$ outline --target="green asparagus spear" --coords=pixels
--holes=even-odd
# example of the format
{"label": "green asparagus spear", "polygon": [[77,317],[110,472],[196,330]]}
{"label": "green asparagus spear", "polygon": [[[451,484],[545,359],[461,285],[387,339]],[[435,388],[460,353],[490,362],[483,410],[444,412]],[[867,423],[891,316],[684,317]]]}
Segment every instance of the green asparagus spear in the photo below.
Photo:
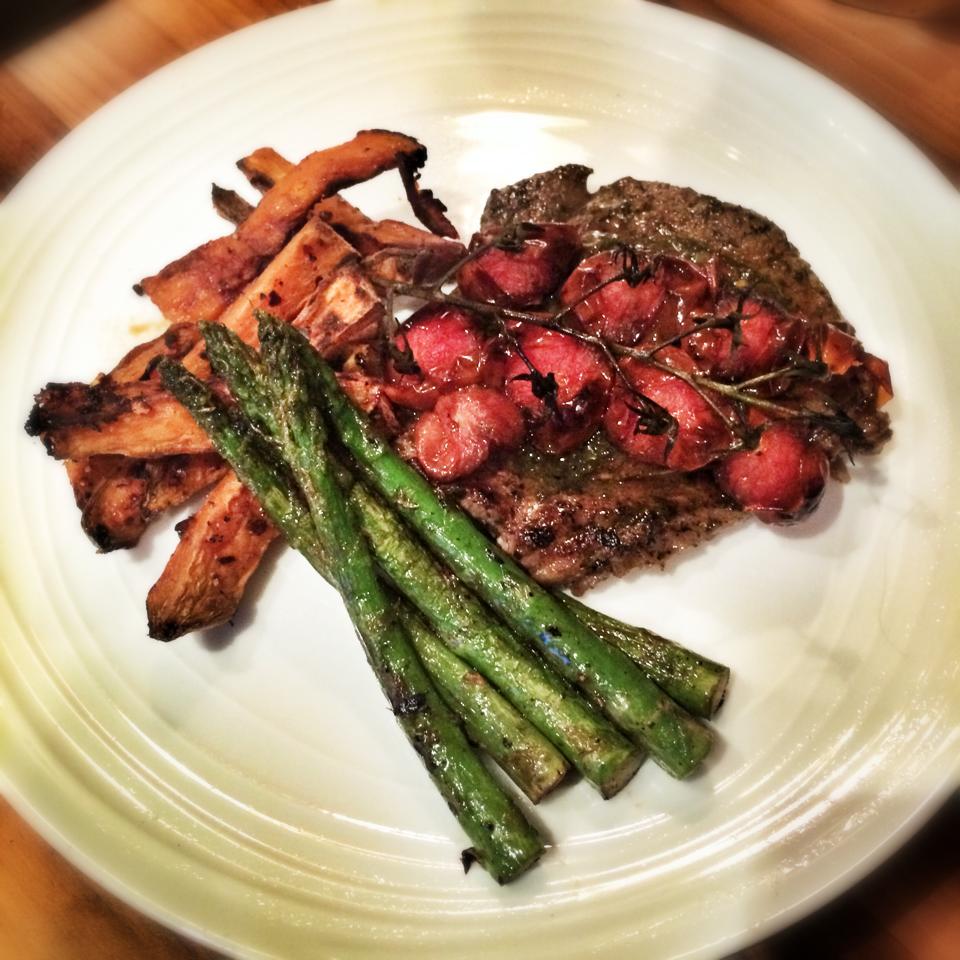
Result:
{"label": "green asparagus spear", "polygon": [[335,572],[348,612],[364,644],[369,659],[409,739],[421,753],[446,799],[461,813],[460,820],[475,846],[477,858],[501,883],[511,879],[538,859],[544,848],[540,837],[471,751],[461,729],[428,678],[378,576],[373,556],[347,503],[326,447],[325,428],[320,411],[313,404],[305,383],[306,372],[297,360],[299,334],[288,326],[272,326],[261,331],[261,355],[273,393],[281,447],[308,504],[320,539],[329,546]]}
{"label": "green asparagus spear", "polygon": [[162,361],[159,368],[164,384],[188,410],[201,427],[211,438],[218,451],[231,465],[243,483],[256,495],[264,510],[294,548],[304,555],[315,568],[328,578],[329,558],[317,536],[308,510],[287,467],[249,421],[214,395],[208,386],[187,373],[178,363]]}
{"label": "green asparagus spear", "polygon": [[[333,569],[369,659],[401,725],[446,800],[473,843],[469,856],[479,861],[501,884],[510,881],[534,863],[545,849],[539,835],[482,764],[428,678],[408,638],[392,613],[390,600],[377,579],[376,572],[323,449],[323,440],[309,403],[296,394],[296,375],[287,381],[292,391],[279,412],[284,440],[303,444],[296,452],[294,469],[307,483],[306,493],[317,532],[306,556],[321,570]],[[160,365],[164,384],[183,403],[244,481],[266,481],[260,486],[250,485],[279,529],[301,535],[302,502],[294,509],[290,495],[276,496],[282,475],[270,465],[263,442],[258,442],[248,421],[246,426],[202,383],[177,364],[167,361]],[[314,545],[322,542],[332,551],[332,564]]]}
{"label": "green asparagus spear", "polygon": [[676,702],[697,716],[709,719],[716,713],[723,701],[726,692],[730,674],[729,668],[693,652],[672,641],[644,628],[629,625],[589,607],[569,595],[557,593],[557,597],[564,606],[586,626],[601,638],[617,647],[628,656],[665,692]]}
{"label": "green asparagus spear", "polygon": [[357,484],[349,495],[381,567],[389,579],[426,618],[447,646],[498,688],[501,694],[532,722],[605,797],[613,796],[631,779],[643,755],[618,732],[612,724],[582,699],[578,692],[512,636],[457,579],[444,570],[401,521],[361,484]]}
{"label": "green asparagus spear", "polygon": [[259,354],[233,331],[220,322],[201,322],[200,327],[204,340],[205,350],[212,370],[226,382],[232,395],[249,421],[279,450],[280,424],[274,409],[274,399]]}
{"label": "green asparagus spear", "polygon": [[522,637],[547,658],[557,671],[578,685],[636,742],[645,746],[654,758],[674,776],[684,777],[696,770],[713,745],[710,731],[671,700],[620,650],[602,641],[475,527],[463,512],[442,502],[424,477],[400,458],[353,406],[342,391],[330,366],[302,339],[301,359],[309,366],[316,389],[343,444],[354,457],[366,478],[405,518],[463,582],[495,610]]}
{"label": "green asparagus spear", "polygon": [[398,608],[399,616],[421,660],[448,706],[463,719],[467,735],[495,760],[532,802],[537,803],[560,783],[570,768],[561,754],[478,673],[472,670],[437,637],[418,613],[405,603]]}
{"label": "green asparagus spear", "polygon": [[[477,674],[471,672],[466,680],[467,666],[450,651],[434,652],[438,641],[432,635],[418,643],[418,635],[411,634],[425,667],[449,705],[463,720],[470,737],[493,756],[535,803],[566,773],[567,766],[562,756]],[[207,351],[213,369],[227,384],[244,413],[263,433],[265,438],[279,451],[281,426],[275,413],[273,388],[259,356],[232,332],[218,324],[202,324]],[[405,622],[415,623],[415,613],[398,597],[398,611]],[[271,332],[265,331],[267,350],[271,345]],[[439,606],[449,606],[449,601],[442,599]],[[325,577],[332,582],[332,575],[326,570]]]}

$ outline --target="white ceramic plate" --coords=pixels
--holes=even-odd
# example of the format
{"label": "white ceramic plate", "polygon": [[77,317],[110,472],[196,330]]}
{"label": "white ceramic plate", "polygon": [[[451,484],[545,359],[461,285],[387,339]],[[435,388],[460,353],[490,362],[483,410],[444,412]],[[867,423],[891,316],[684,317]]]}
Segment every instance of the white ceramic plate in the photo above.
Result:
{"label": "white ceramic plate", "polygon": [[[958,744],[958,396],[947,388],[960,363],[957,322],[960,203],[944,179],[890,127],[828,81],[767,48],[704,22],[638,2],[421,4],[334,1],[244,30],[160,71],[100,112],[50,154],[0,208],[0,502],[3,506],[0,683],[3,789],[57,847],[113,891],[176,927],[246,957],[715,956],[773,930],[839,891],[904,839],[956,781]],[[294,158],[372,125],[410,131],[431,148],[425,178],[468,232],[490,188],[564,161],[590,163],[599,183],[627,174],[689,185],[760,210],[786,228],[872,350],[889,359],[899,397],[891,406],[897,436],[881,457],[858,465],[852,484],[832,487],[816,518],[794,531],[746,524],[660,574],[644,574],[594,593],[591,601],[616,614],[646,623],[734,666],[735,682],[718,724],[724,743],[703,777],[679,784],[648,764],[622,796],[605,803],[581,783],[536,810],[557,845],[534,872],[503,890],[477,869],[464,877],[457,858],[464,840],[394,725],[335,597],[294,554],[280,553],[257,579],[237,627],[164,645],[146,639],[143,599],[176,539],[170,522],[159,522],[135,551],[98,557],[80,531],[64,473],[20,428],[33,392],[49,379],[90,379],[159,322],[152,308],[130,292],[130,283],[225,228],[208,206],[209,181],[240,186],[234,160],[265,143]],[[404,215],[400,185],[392,174],[357,192],[373,215]]]}

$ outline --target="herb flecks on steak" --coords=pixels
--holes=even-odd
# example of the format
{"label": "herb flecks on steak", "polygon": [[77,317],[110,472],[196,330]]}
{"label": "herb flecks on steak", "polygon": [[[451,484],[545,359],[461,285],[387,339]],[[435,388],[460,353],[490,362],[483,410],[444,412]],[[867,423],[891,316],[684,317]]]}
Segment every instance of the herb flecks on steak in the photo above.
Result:
{"label": "herb flecks on steak", "polygon": [[596,434],[586,447],[562,458],[524,451],[506,463],[486,468],[454,487],[462,506],[494,535],[500,543],[543,583],[574,587],[579,592],[609,575],[622,575],[639,566],[662,564],[677,551],[700,542],[717,530],[744,515],[726,500],[707,472],[676,474],[631,461]]}

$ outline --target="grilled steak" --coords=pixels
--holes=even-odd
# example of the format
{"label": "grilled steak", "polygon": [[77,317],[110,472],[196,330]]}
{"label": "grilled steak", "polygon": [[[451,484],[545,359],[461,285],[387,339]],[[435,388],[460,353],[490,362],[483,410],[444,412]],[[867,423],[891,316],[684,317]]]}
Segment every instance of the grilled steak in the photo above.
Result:
{"label": "grilled steak", "polygon": [[[646,465],[617,450],[600,432],[584,447],[562,456],[525,450],[494,461],[448,488],[468,511],[539,580],[582,591],[609,575],[619,575],[639,566],[661,563],[680,550],[693,545],[748,515],[720,489],[710,468],[683,473]],[[813,325],[827,325],[852,334],[826,289],[780,228],[756,213],[685,188],[625,178],[591,193],[586,186],[589,168],[569,164],[492,192],[482,216],[481,231],[488,238],[525,222],[566,222],[575,227],[587,253],[626,243],[650,255],[667,253],[721,273],[731,289],[747,289]],[[820,438],[835,475],[843,477],[846,448],[868,453],[877,451],[890,434],[887,415],[877,410],[877,385],[866,368],[855,364],[843,377],[831,377],[829,412],[846,414],[860,430],[844,440],[824,432]]]}

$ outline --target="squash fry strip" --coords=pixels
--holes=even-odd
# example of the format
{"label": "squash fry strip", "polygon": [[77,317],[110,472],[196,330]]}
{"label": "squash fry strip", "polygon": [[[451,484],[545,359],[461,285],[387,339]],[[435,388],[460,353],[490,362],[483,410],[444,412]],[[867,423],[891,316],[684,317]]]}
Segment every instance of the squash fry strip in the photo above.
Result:
{"label": "squash fry strip", "polygon": [[405,169],[418,169],[426,161],[426,149],[414,139],[401,134],[379,130],[361,131],[351,142],[310,154],[267,191],[256,208],[230,235],[210,241],[162,269],[158,274],[144,279],[139,286],[171,321],[198,321],[217,319],[271,258],[280,251],[290,235],[303,224],[315,203],[346,187],[403,164]]}
{"label": "squash fry strip", "polygon": [[167,456],[146,461],[124,456],[100,456],[68,461],[65,465],[81,515],[81,526],[102,552],[132,547],[138,542],[147,526],[155,516],[182,503],[219,480],[228,469],[218,454]]}
{"label": "squash fry strip", "polygon": [[[148,594],[147,607],[150,636],[167,641],[188,632],[224,622],[234,615],[246,584],[276,533],[271,524],[258,522],[259,508],[253,498],[244,500],[236,495],[236,476],[231,472],[207,497],[194,522],[176,548],[161,575]],[[378,329],[382,319],[382,304],[355,265],[349,262],[321,286],[292,321],[325,356],[334,356],[353,338],[366,339]],[[224,528],[236,532],[228,538],[222,535]]]}
{"label": "squash fry strip", "polygon": [[[211,454],[194,458],[177,456],[153,459],[149,463],[124,456],[97,456],[67,462],[65,466],[78,508],[81,512],[81,527],[102,552],[134,546],[154,516],[183,502],[218,479],[227,468],[219,457]],[[175,324],[158,337],[132,348],[107,375],[98,378],[97,383],[127,384],[156,378],[156,365],[162,357],[183,358],[200,338],[199,328],[193,324]]]}
{"label": "squash fry strip", "polygon": [[270,189],[293,169],[294,164],[281,155],[271,147],[262,147],[237,162],[237,166],[255,188],[263,192]]}
{"label": "squash fry strip", "polygon": [[118,383],[107,378],[93,385],[80,383],[50,384],[38,394],[26,427],[28,434],[41,436],[49,454],[58,459],[79,459],[96,455],[124,455],[132,457],[160,457],[176,454],[210,452],[212,448],[204,434],[193,425],[180,404],[157,381]]}
{"label": "squash fry strip", "polygon": [[419,183],[420,175],[419,169],[405,158],[400,161],[399,170],[408,200],[415,215],[433,234],[454,239],[458,237],[457,230],[446,216],[446,206],[428,189],[422,189]]}
{"label": "squash fry strip", "polygon": [[[109,376],[95,383],[49,384],[38,394],[26,426],[29,434],[41,436],[50,454],[60,459],[115,454],[144,458],[211,451],[210,443],[181,405],[154,379],[117,383]],[[267,306],[288,322],[318,300],[318,290],[339,268],[356,263],[357,252],[319,218],[313,217],[222,316],[220,321],[250,343],[256,343],[255,309]],[[186,367],[199,376],[209,377],[209,369],[203,354],[204,345],[197,326],[191,325],[197,334],[183,360]],[[368,284],[367,310],[371,323],[379,322],[379,301]],[[135,361],[128,355],[126,366],[135,372]],[[341,338],[349,336],[349,330],[336,330]]]}
{"label": "squash fry strip", "polygon": [[[134,545],[155,513],[188,499],[223,471],[205,454],[194,465],[177,456],[168,463],[156,456],[149,461],[100,455],[66,465],[85,531],[103,551]],[[405,158],[405,164],[421,165],[427,153],[414,140],[401,135],[372,131],[360,134],[350,143],[313,155],[299,167],[307,180],[312,176],[319,182],[338,166],[345,183],[396,164],[389,160],[381,167],[383,151],[395,147]],[[187,321],[174,325],[163,337],[133,349],[109,375],[115,384],[148,377],[160,355],[183,356],[185,349],[156,348],[170,337],[198,336],[196,325]],[[225,308],[231,289],[229,263],[224,264],[226,272],[194,270],[192,278],[197,285],[196,296],[202,300],[211,296],[211,285],[217,288],[218,301]],[[239,224],[257,211],[235,194],[232,217]],[[254,233],[278,215],[275,207],[271,213],[262,212],[247,231]],[[157,280],[156,289],[161,290],[171,281],[183,294],[190,281],[181,276],[176,281]],[[282,169],[276,172],[270,186],[290,172],[293,166],[280,158]],[[286,204],[287,220],[300,216],[295,205]],[[175,263],[160,273],[169,277],[179,273]],[[181,310],[180,319],[192,321],[196,318]],[[166,311],[170,320],[178,320],[177,310]],[[367,149],[376,156],[359,157]],[[160,291],[158,303],[162,304],[164,295]],[[320,191],[333,188],[328,182]],[[220,243],[221,252],[229,237]],[[220,205],[230,200],[220,197]],[[298,191],[287,190],[288,197]]]}
{"label": "squash fry strip", "polygon": [[133,347],[114,367],[106,377],[116,383],[125,383],[156,378],[155,370],[160,360],[165,357],[181,359],[202,339],[198,325],[187,323],[178,323],[170,326],[161,334],[152,340]]}
{"label": "squash fry strip", "polygon": [[229,620],[236,610],[247,583],[277,532],[265,517],[255,498],[231,470],[210,493],[197,513],[180,528],[181,540],[167,564],[161,577],[149,591],[146,603],[150,637],[167,641],[195,629],[212,626]]}
{"label": "squash fry strip", "polygon": [[[372,274],[385,281],[431,283],[445,275],[451,267],[466,255],[466,249],[460,243],[396,220],[374,221],[340,196],[334,195],[323,201],[316,208],[319,215],[365,257],[364,266]],[[295,166],[271,148],[260,148],[236,164],[254,186],[266,190],[292,170]]]}
{"label": "squash fry strip", "polygon": [[[340,268],[357,261],[356,251],[317,216],[310,218],[268,266],[220,316],[218,320],[252,345],[257,345],[257,322],[254,316],[254,310],[268,307],[287,322],[297,316],[310,301],[320,285]],[[198,376],[209,377],[209,367],[203,357],[202,340],[183,360],[185,367]]]}
{"label": "squash fry strip", "polygon": [[255,207],[234,191],[221,187],[214,182],[211,192],[212,203],[217,213],[223,218],[235,226],[239,225],[251,215]]}

